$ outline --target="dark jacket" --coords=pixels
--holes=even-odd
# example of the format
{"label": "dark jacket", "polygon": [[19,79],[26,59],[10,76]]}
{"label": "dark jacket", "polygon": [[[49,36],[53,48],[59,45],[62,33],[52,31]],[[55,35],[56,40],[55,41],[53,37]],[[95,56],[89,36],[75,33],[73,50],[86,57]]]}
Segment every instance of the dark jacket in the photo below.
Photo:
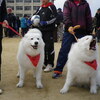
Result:
{"label": "dark jacket", "polygon": [[16,22],[16,18],[14,14],[13,13],[9,13],[7,16],[7,20],[10,26],[14,28],[15,28]]}
{"label": "dark jacket", "polygon": [[[0,3],[0,22],[3,22],[6,18],[7,12],[6,11],[6,7],[5,0],[1,0]],[[2,38],[2,25],[0,25],[0,38]]]}
{"label": "dark jacket", "polygon": [[99,28],[100,26],[100,13],[96,13],[95,18],[96,16],[96,28]]}
{"label": "dark jacket", "polygon": [[91,13],[89,5],[86,0],[81,0],[80,4],[77,6],[74,2],[74,0],[67,0],[64,5],[63,12],[65,27],[66,32],[70,26],[80,25],[82,27],[76,31],[78,31],[78,32],[82,33],[83,32],[87,34],[90,34],[92,31],[92,20]]}
{"label": "dark jacket", "polygon": [[58,25],[62,22],[63,22],[63,11],[62,13],[61,11],[57,13],[56,22],[57,26]]}
{"label": "dark jacket", "polygon": [[53,3],[51,3],[49,2],[48,4],[44,6],[45,5],[41,5],[39,9],[37,10],[36,14],[40,16],[40,21],[44,21],[48,22],[47,25],[41,26],[40,25],[40,30],[43,31],[53,31],[53,30],[55,27],[55,22],[57,14],[57,12],[56,8]]}

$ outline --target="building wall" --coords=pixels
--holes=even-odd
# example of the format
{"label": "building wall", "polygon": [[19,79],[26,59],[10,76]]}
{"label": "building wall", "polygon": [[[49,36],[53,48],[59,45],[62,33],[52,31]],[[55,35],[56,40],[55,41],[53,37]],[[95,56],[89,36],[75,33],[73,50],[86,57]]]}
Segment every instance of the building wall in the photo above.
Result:
{"label": "building wall", "polygon": [[[12,8],[13,9],[13,13],[18,16],[21,17],[25,14],[29,15],[30,16],[34,14],[32,13],[36,13],[35,12],[39,7],[41,4],[41,0],[6,0],[7,8]],[[55,0],[50,0],[52,2]]]}

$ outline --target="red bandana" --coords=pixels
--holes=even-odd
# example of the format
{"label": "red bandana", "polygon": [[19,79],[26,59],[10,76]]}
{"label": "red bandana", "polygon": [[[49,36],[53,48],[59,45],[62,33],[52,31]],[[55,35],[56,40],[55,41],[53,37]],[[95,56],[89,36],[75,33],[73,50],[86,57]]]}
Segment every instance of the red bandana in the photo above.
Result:
{"label": "red bandana", "polygon": [[32,57],[29,55],[27,55],[30,60],[35,67],[37,67],[38,61],[39,63],[40,55],[39,53],[37,56]]}
{"label": "red bandana", "polygon": [[54,4],[50,2],[45,5],[43,4],[42,3],[41,7],[49,7],[49,6]]}
{"label": "red bandana", "polygon": [[97,69],[97,62],[98,61],[94,60],[90,62],[85,62],[85,64],[89,65],[91,67],[95,70]]}

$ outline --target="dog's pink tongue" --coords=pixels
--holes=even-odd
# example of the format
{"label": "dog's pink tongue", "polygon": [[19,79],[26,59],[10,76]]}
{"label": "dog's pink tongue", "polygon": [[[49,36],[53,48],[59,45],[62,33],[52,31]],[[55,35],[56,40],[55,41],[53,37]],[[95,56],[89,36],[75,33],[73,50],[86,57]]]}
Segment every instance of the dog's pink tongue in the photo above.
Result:
{"label": "dog's pink tongue", "polygon": [[30,55],[27,55],[30,60],[35,68],[36,67],[37,67],[40,57],[40,54],[36,55],[38,56],[31,57]]}
{"label": "dog's pink tongue", "polygon": [[85,60],[85,64],[89,65],[91,67],[95,70],[97,69],[97,62],[98,61],[94,60],[91,62],[86,62]]}

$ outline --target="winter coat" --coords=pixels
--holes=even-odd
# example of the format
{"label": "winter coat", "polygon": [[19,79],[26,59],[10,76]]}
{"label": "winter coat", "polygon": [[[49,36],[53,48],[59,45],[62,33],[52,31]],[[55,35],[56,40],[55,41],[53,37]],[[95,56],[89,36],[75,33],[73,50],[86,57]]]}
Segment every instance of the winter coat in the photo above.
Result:
{"label": "winter coat", "polygon": [[39,9],[37,10],[36,14],[40,16],[40,21],[46,21],[47,23],[47,25],[46,25],[41,26],[40,24],[40,30],[43,31],[53,31],[55,27],[55,22],[57,14],[57,12],[56,8],[53,3],[50,2],[46,5],[41,5]]}
{"label": "winter coat", "polygon": [[64,5],[63,12],[65,26],[65,30],[68,31],[68,28],[71,26],[80,25],[81,27],[82,28],[78,29],[78,32],[82,33],[81,32],[88,34],[90,34],[92,31],[92,20],[91,13],[89,5],[86,0],[81,0],[80,4],[78,5],[77,6],[74,2],[74,0],[67,0]]}
{"label": "winter coat", "polygon": [[21,17],[21,28],[27,28],[28,27],[27,24],[27,20],[24,16],[22,19]]}

